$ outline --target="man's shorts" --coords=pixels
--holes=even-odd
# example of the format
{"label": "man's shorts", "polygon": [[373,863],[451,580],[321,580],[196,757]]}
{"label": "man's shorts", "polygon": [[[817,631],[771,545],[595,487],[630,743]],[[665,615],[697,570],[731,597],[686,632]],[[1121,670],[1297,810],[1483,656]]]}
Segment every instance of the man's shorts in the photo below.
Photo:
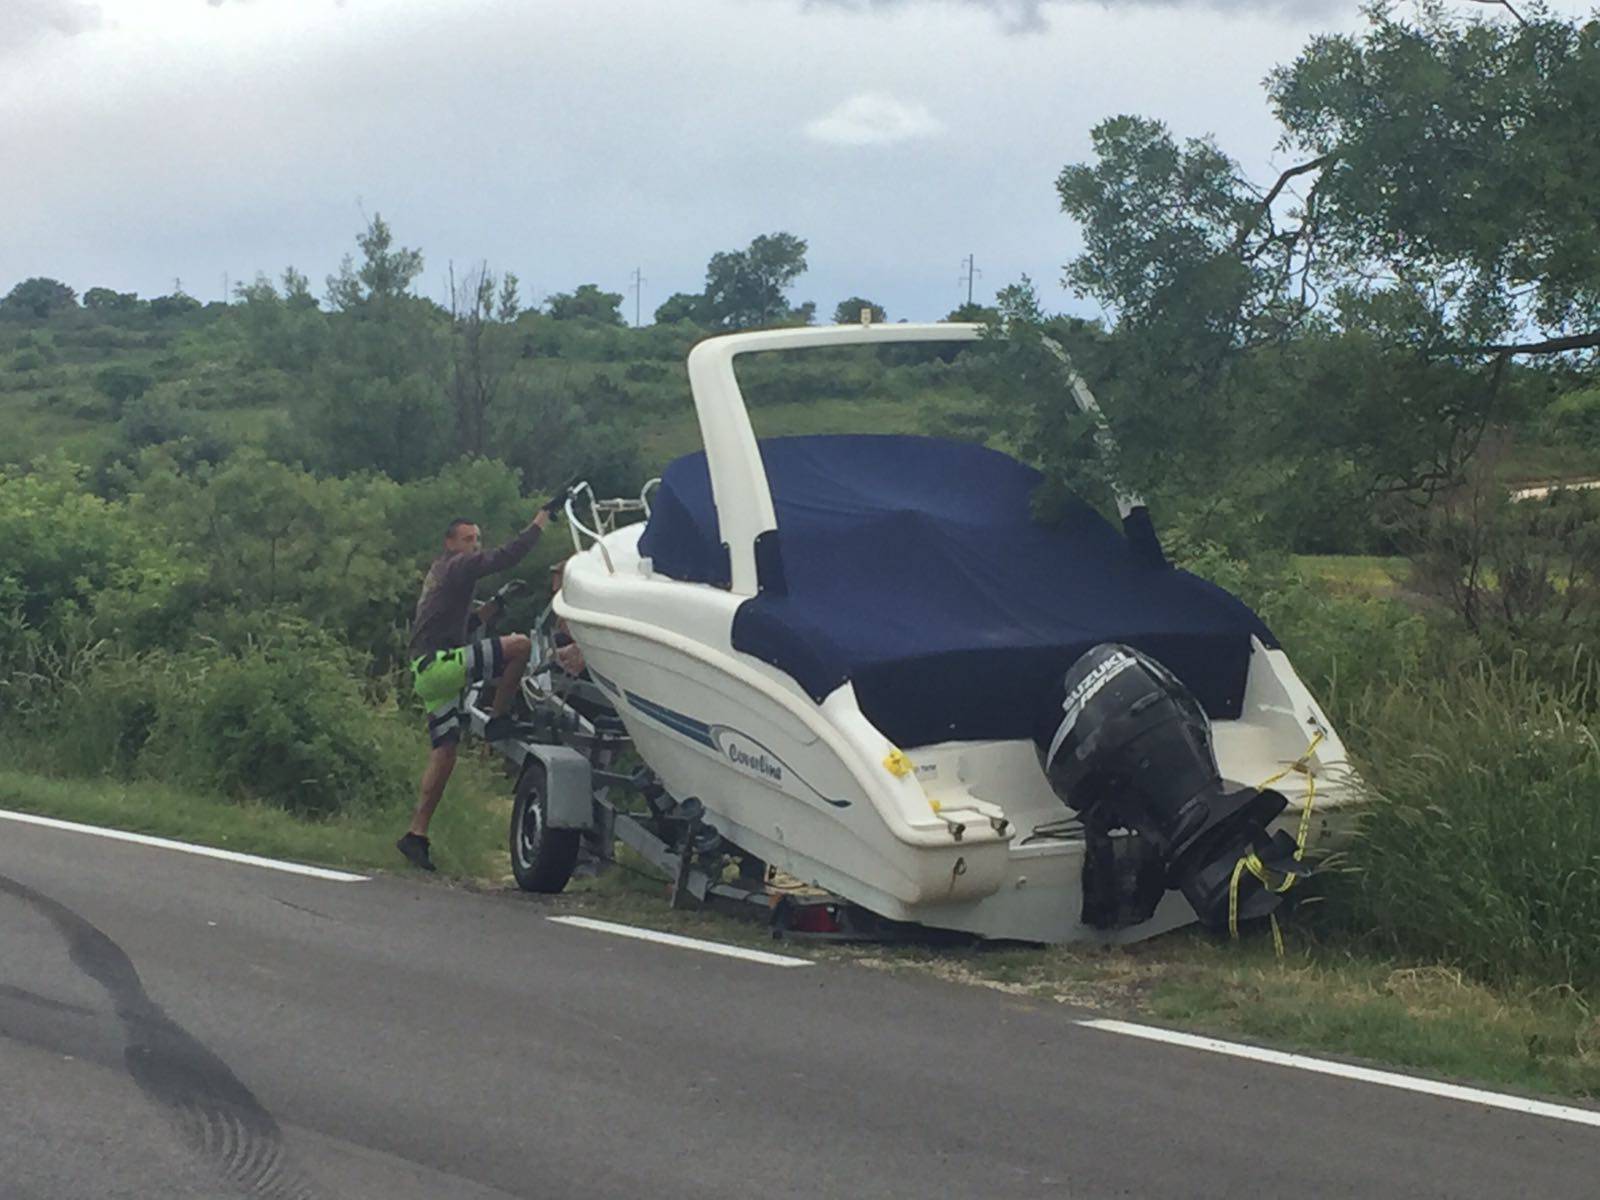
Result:
{"label": "man's shorts", "polygon": [[433,655],[420,658],[413,663],[414,689],[428,711],[427,722],[432,746],[438,747],[457,742],[465,725],[464,692],[470,684],[496,678],[504,671],[505,662],[499,638],[487,638],[465,646],[437,652]]}

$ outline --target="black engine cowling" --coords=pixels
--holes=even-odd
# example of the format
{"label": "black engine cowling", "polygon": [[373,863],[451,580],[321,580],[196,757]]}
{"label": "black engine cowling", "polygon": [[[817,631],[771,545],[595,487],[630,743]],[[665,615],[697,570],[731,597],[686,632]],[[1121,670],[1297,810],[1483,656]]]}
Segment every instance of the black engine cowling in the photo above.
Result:
{"label": "black engine cowling", "polygon": [[[1045,770],[1056,795],[1083,820],[1088,843],[1084,875],[1084,922],[1100,928],[1120,927],[1147,919],[1165,890],[1180,889],[1208,928],[1227,929],[1235,866],[1251,852],[1277,877],[1307,874],[1287,833],[1267,834],[1267,826],[1287,805],[1280,793],[1252,788],[1229,789],[1221,778],[1213,748],[1209,721],[1190,691],[1161,664],[1129,646],[1107,643],[1086,652],[1065,674],[1058,697],[1041,721],[1037,738]],[[1240,876],[1235,914],[1240,921],[1265,917],[1282,903],[1282,894],[1264,887],[1251,871]],[[1113,838],[1115,831],[1126,831],[1131,837]]]}

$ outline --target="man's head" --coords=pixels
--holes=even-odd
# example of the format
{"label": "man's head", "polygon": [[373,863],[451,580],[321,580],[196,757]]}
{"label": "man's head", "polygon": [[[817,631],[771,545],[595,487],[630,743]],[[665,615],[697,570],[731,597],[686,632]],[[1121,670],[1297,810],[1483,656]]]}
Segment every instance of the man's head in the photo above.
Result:
{"label": "man's head", "polygon": [[444,538],[444,548],[451,553],[468,553],[476,551],[479,547],[480,531],[478,525],[468,519],[458,518],[450,522]]}

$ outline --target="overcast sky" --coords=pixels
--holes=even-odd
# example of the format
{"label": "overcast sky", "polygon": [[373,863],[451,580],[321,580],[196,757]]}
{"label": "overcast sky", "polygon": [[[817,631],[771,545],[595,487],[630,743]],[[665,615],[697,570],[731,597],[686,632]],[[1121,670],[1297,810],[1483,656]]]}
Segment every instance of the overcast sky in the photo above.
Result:
{"label": "overcast sky", "polygon": [[1270,172],[1275,135],[1260,80],[1317,32],[1357,29],[1363,21],[1351,0],[492,0],[0,0],[0,294],[30,274],[154,295],[182,286],[203,301],[221,298],[225,272],[234,282],[293,263],[321,287],[372,211],[426,256],[422,291],[442,298],[448,260],[517,271],[529,300],[588,281],[631,296],[631,272],[642,269],[644,319],[670,292],[699,290],[708,256],[784,229],[808,239],[810,269],[792,293],[828,314],[845,295],[863,294],[887,306],[891,318],[937,319],[962,299],[962,258],[976,255],[978,299],[1028,272],[1051,309],[1081,309],[1058,284],[1078,241],[1052,186],[1062,165],[1086,157],[1090,127],[1105,116],[1130,111],[1165,119],[1181,136],[1211,133],[1252,171]]}

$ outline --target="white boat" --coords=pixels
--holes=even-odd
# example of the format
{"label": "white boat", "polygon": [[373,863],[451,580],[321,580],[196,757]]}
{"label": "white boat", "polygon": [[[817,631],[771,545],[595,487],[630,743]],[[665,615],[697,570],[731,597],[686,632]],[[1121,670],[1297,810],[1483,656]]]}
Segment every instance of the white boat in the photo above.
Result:
{"label": "white boat", "polygon": [[[673,463],[652,496],[648,520],[608,531],[569,505],[580,540],[554,604],[647,766],[675,798],[698,798],[715,830],[745,853],[886,918],[991,937],[1045,942],[1140,939],[1196,919],[1196,910],[1172,877],[1172,825],[1143,828],[1060,792],[1046,764],[1085,701],[1130,657],[1104,644],[1132,647],[1159,659],[1200,701],[1223,785],[1207,802],[1275,780],[1271,792],[1206,852],[1213,901],[1220,871],[1236,911],[1261,916],[1277,901],[1239,861],[1269,857],[1267,832],[1310,850],[1353,801],[1343,743],[1270,634],[1239,600],[1164,563],[1140,499],[1123,495],[1121,531],[1084,505],[1061,530],[1032,522],[1026,499],[1037,473],[991,450],[932,439],[853,437],[756,440],[733,367],[741,354],[854,345],[977,340],[982,326],[939,324],[788,329],[713,337],[694,346],[687,365],[705,451]],[[1094,399],[1068,367],[1062,381],[1084,408]],[[1086,854],[1094,845],[1111,855],[1100,862],[1086,892]],[[1098,645],[1100,658],[1079,668],[1076,698],[1066,672]],[[1300,821],[1314,788],[1315,806],[1306,829]],[[1123,859],[1139,843],[1156,852]]]}

